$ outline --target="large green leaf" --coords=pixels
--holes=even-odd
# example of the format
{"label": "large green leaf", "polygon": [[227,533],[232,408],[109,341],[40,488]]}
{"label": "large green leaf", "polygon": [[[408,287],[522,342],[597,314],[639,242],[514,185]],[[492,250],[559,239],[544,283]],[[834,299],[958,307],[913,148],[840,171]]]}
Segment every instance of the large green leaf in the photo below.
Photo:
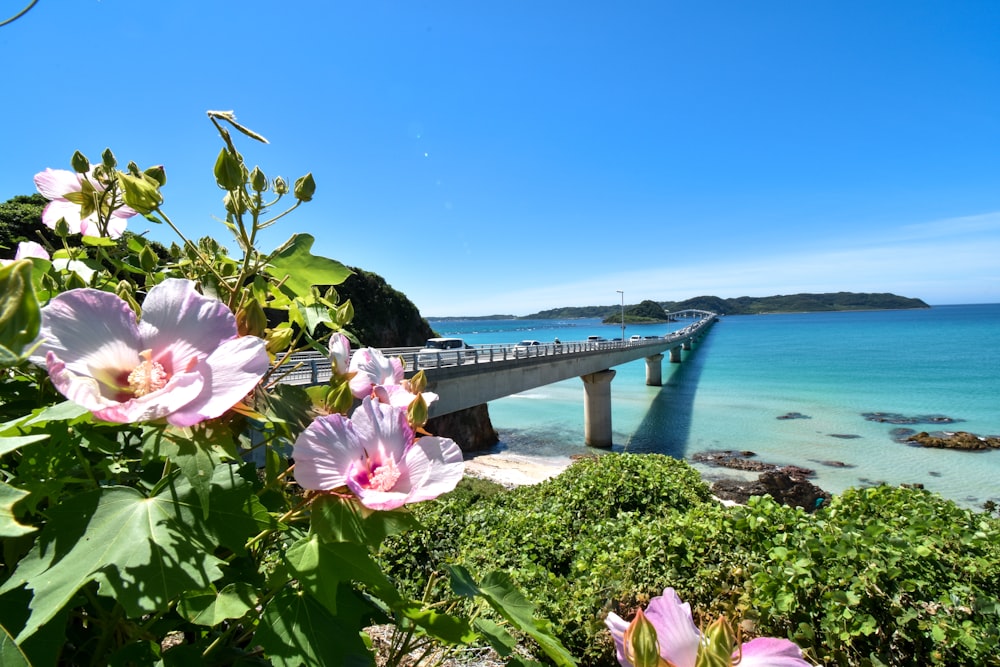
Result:
{"label": "large green leaf", "polygon": [[269,602],[263,613],[261,622],[254,636],[254,641],[264,648],[271,663],[277,667],[299,667],[306,665],[321,667],[365,667],[374,665],[374,658],[361,639],[360,632],[364,622],[358,614],[349,617],[346,613],[346,604],[343,594],[337,606],[342,610],[335,618],[325,607],[311,597],[287,586]]}
{"label": "large green leaf", "polygon": [[291,546],[286,553],[286,559],[299,581],[302,588],[332,612],[337,613],[337,591],[340,582],[360,582],[368,585],[388,603],[398,602],[402,598],[363,545],[341,542],[323,542],[314,534]]}
{"label": "large green leaf", "polygon": [[0,455],[2,455],[18,449],[23,446],[49,438],[49,434],[36,434],[27,436],[18,436],[0,437]]}
{"label": "large green leaf", "polygon": [[323,541],[348,542],[365,545],[374,550],[378,549],[386,537],[419,527],[419,523],[409,510],[375,511],[366,507],[355,497],[343,497],[330,494],[316,497],[311,504],[311,528]]}
{"label": "large green leaf", "polygon": [[70,401],[65,401],[60,403],[35,410],[28,414],[0,425],[0,435],[19,435],[23,432],[42,426],[51,421],[72,421],[90,414],[88,410],[77,404]]}
{"label": "large green leaf", "polygon": [[33,532],[35,528],[19,523],[14,514],[13,505],[29,494],[24,491],[0,482],[0,537],[16,537]]}
{"label": "large green leaf", "polygon": [[199,426],[186,428],[168,427],[147,427],[143,434],[144,459],[168,459],[178,466],[185,478],[197,494],[202,506],[203,516],[207,517],[210,509],[209,498],[213,472],[220,463],[238,458],[231,433],[223,429]]}
{"label": "large green leaf", "polygon": [[251,517],[243,516],[249,491],[231,465],[221,465],[212,478],[217,498],[208,521],[203,519],[194,489],[183,480],[165,485],[159,494],[148,498],[130,487],[105,487],[80,494],[47,511],[49,520],[35,545],[1,589],[0,594],[24,586],[33,591],[30,616],[17,641],[27,638],[65,606],[82,586],[91,581],[99,582],[99,593],[115,598],[132,618],[161,610],[184,591],[204,589],[221,576],[224,563],[212,554],[219,543],[238,550],[257,525]]}
{"label": "large green leaf", "polygon": [[306,234],[296,234],[270,259],[270,263],[265,270],[272,277],[279,280],[284,279],[284,286],[296,296],[304,297],[310,293],[310,288],[315,285],[323,286],[340,284],[353,272],[345,266],[332,259],[311,254],[310,250],[315,240],[313,236]]}
{"label": "large green leaf", "polygon": [[533,638],[555,664],[565,667],[571,667],[577,664],[575,659],[552,633],[548,621],[534,617],[534,605],[523,596],[506,573],[500,572],[492,572],[485,577],[480,584],[476,584],[470,573],[460,565],[448,566],[451,572],[452,588],[457,594],[469,597],[482,596],[492,608],[515,627]]}

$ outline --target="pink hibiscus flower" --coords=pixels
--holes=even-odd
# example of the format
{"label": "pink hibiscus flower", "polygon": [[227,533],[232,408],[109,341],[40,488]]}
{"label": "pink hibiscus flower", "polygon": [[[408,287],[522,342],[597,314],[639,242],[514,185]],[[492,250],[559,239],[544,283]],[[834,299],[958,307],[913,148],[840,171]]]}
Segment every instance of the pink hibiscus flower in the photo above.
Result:
{"label": "pink hibiscus flower", "polygon": [[453,489],[464,474],[463,454],[456,443],[450,439],[430,436],[414,439],[414,432],[408,423],[405,410],[397,409],[366,397],[350,418],[337,414],[319,417],[302,432],[294,444],[292,456],[295,462],[295,480],[305,489],[321,491],[332,490],[346,485],[366,507],[378,510],[391,510],[408,503],[432,499]]}
{"label": "pink hibiscus flower", "polygon": [[22,259],[35,258],[46,260],[51,260],[50,255],[41,244],[31,241],[24,241],[19,243],[13,260],[4,259],[0,260],[0,265],[5,266]]}
{"label": "pink hibiscus flower", "polygon": [[404,370],[401,360],[397,358],[387,358],[379,350],[369,347],[357,350],[352,357],[349,366],[349,371],[356,373],[349,382],[352,393],[356,398],[364,398],[371,395],[374,386],[381,385],[399,385],[404,379]]}
{"label": "pink hibiscus flower", "polygon": [[[37,190],[50,201],[43,210],[42,222],[53,230],[60,219],[65,219],[71,233],[78,233],[89,236],[103,236],[98,224],[98,217],[93,205],[83,207],[80,202],[88,196],[105,192],[106,186],[95,177],[93,168],[86,175],[71,171],[46,168],[46,170],[35,175],[34,180]],[[124,231],[126,226],[126,219],[137,215],[136,211],[126,206],[119,200],[113,203],[113,209],[107,224],[107,236],[118,239]],[[86,215],[82,215],[85,210],[91,211]]]}
{"label": "pink hibiscus flower", "polygon": [[[695,667],[700,650],[703,646],[703,635],[695,625],[689,603],[682,603],[673,588],[666,588],[662,596],[653,597],[645,611],[645,617],[655,629],[660,657],[673,667]],[[799,647],[789,640],[773,638],[758,638],[741,645],[740,649],[733,653],[730,664],[739,658],[739,667],[810,667],[809,663],[804,660]],[[625,636],[631,625],[612,611],[605,620],[615,642],[618,661],[624,667],[635,667],[626,655]]]}
{"label": "pink hibiscus flower", "polygon": [[270,366],[264,341],[253,336],[238,337],[235,316],[223,303],[199,294],[190,280],[169,279],[151,289],[143,305],[141,322],[126,302],[113,294],[89,288],[71,290],[56,297],[42,310],[41,343],[30,360],[47,368],[55,388],[68,398],[92,411],[98,418],[123,424],[164,418],[174,426],[189,426],[223,414],[251,391]]}

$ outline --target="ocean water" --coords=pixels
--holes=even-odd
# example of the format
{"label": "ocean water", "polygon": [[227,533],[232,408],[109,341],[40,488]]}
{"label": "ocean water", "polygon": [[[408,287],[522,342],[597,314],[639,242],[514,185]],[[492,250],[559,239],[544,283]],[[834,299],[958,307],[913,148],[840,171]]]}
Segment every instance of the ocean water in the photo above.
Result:
{"label": "ocean water", "polygon": [[[663,363],[663,387],[646,387],[644,360],[618,366],[612,385],[613,451],[656,452],[686,459],[699,452],[722,449],[751,450],[762,461],[803,466],[816,470],[815,484],[830,492],[879,483],[918,483],[964,506],[978,508],[987,500],[1000,501],[1000,450],[977,452],[925,449],[898,443],[892,436],[893,429],[969,431],[981,435],[1000,435],[1000,304],[932,307],[918,310],[724,316],[679,364]],[[500,449],[530,457],[564,460],[573,454],[594,451],[584,445],[582,381],[573,378],[489,403],[490,415],[501,439]],[[596,319],[563,320],[431,320],[431,325],[440,335],[461,337],[474,344],[515,342],[527,338],[544,342],[582,340],[593,333],[611,339],[621,336],[621,325],[603,325]],[[928,423],[905,426],[865,420],[864,413],[895,413],[907,417],[946,416],[959,421],[949,425]],[[664,325],[628,325],[625,335],[660,335],[685,325],[683,321]],[[694,464],[707,479],[741,476],[740,472]],[[790,413],[800,413],[804,418],[778,419]]]}

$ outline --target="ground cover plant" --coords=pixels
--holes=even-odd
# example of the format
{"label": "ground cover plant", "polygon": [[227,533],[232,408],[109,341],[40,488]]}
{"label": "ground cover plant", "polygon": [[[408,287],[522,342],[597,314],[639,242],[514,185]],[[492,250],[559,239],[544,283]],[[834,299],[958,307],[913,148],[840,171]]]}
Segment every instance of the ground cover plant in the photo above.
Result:
{"label": "ground cover plant", "polygon": [[[415,591],[425,586],[442,563],[461,563],[474,573],[480,569],[506,571],[551,622],[565,645],[588,665],[614,664],[614,647],[603,621],[610,611],[627,618],[670,587],[695,610],[696,623],[706,628],[720,613],[739,620],[743,635],[786,637],[796,642],[813,663],[828,665],[997,665],[1000,652],[1000,521],[988,514],[966,510],[925,490],[882,486],[849,490],[814,514],[780,505],[768,497],[752,499],[747,506],[726,507],[713,500],[696,471],[683,462],[656,455],[612,454],[577,462],[561,475],[536,486],[490,493],[478,482],[416,509],[426,530],[418,540],[388,539],[379,557]],[[439,586],[435,593],[445,600],[446,592]]]}

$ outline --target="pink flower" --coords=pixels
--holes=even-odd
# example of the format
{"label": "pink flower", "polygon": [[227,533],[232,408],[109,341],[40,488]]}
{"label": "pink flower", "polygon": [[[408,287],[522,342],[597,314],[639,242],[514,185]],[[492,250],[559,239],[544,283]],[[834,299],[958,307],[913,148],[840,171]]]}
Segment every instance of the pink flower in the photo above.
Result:
{"label": "pink flower", "polygon": [[[43,223],[53,230],[60,219],[65,219],[71,233],[78,233],[90,236],[101,236],[95,204],[91,199],[106,191],[106,186],[95,177],[93,168],[86,175],[66,170],[47,169],[35,175],[34,180],[37,190],[50,201],[43,211],[42,218]],[[113,208],[107,223],[107,234],[111,239],[120,237],[126,226],[126,219],[137,215],[136,211],[126,206],[119,199],[114,202],[108,202]],[[88,202],[82,206],[81,201]]]}
{"label": "pink flower", "polygon": [[351,358],[349,370],[356,373],[349,382],[352,393],[356,398],[364,398],[371,395],[374,385],[397,385],[401,383],[404,377],[404,370],[401,360],[397,358],[386,358],[379,350],[369,347],[357,350]]}
{"label": "pink flower", "polygon": [[196,293],[193,281],[169,278],[149,291],[144,303],[141,323],[126,302],[115,295],[94,289],[77,289],[58,295],[42,311],[41,344],[30,360],[47,368],[53,384],[64,396],[92,411],[98,418],[113,422],[128,423],[164,418],[174,426],[188,426],[219,416],[242,399],[268,370],[269,362],[264,341],[253,336],[238,337],[235,316],[223,303]]}
{"label": "pink flower", "polygon": [[[653,597],[645,611],[645,617],[655,628],[660,657],[674,667],[695,667],[701,649],[705,646],[702,634],[694,624],[689,603],[682,603],[673,588],[666,588],[662,596]],[[799,647],[787,639],[759,638],[743,644],[732,656],[730,665],[741,656],[739,667],[809,667],[809,663],[804,660]],[[618,661],[624,667],[634,667],[626,656],[625,635],[631,625],[611,611],[605,621],[615,642]]]}
{"label": "pink flower", "polygon": [[295,462],[295,480],[305,489],[321,491],[332,490],[346,485],[366,507],[378,510],[391,510],[408,503],[432,499],[453,489],[464,473],[463,454],[455,441],[428,435],[415,440],[413,430],[407,422],[406,412],[378,402],[367,396],[349,419],[339,414],[318,417],[303,431],[295,442],[292,455]]}
{"label": "pink flower", "polygon": [[49,254],[41,244],[31,241],[18,242],[19,243],[13,260],[0,259],[0,265],[5,266],[22,259],[35,258],[46,260],[52,259]]}
{"label": "pink flower", "polygon": [[[405,409],[416,399],[417,394],[412,392],[412,388],[408,380],[403,380],[401,384],[391,384],[374,386],[372,390],[372,394],[379,402],[387,404],[394,407]],[[420,394],[428,407],[439,398],[437,394],[430,392],[420,392]]]}

